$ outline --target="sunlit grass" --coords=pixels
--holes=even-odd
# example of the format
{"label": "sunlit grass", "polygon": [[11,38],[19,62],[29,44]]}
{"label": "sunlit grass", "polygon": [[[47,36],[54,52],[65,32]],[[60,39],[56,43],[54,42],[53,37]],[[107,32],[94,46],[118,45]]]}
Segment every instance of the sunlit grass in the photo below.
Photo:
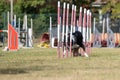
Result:
{"label": "sunlit grass", "polygon": [[40,80],[119,80],[120,76],[120,49],[118,48],[94,48],[92,49],[92,53],[89,58],[83,57],[76,57],[60,58],[57,57],[57,49],[47,48],[40,48],[34,47],[36,48],[28,49],[21,49],[17,51],[15,51],[3,52],[1,49],[0,56],[0,80]]}

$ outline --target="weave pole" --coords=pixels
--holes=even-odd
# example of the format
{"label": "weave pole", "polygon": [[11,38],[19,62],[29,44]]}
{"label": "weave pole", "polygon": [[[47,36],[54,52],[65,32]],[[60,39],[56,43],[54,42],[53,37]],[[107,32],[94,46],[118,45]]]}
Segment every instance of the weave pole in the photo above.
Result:
{"label": "weave pole", "polygon": [[66,22],[66,53],[67,55],[66,56],[68,57],[68,27],[69,23],[68,25],[69,21],[68,22],[69,18],[69,4],[67,4],[67,9]]}
{"label": "weave pole", "polygon": [[76,30],[76,6],[75,4],[74,10],[74,14],[73,23],[73,28],[74,26],[73,31],[74,33]]}
{"label": "weave pole", "polygon": [[83,24],[83,33],[82,31],[83,37],[83,41],[85,44],[86,40],[86,9],[84,7],[84,11]]}
{"label": "weave pole", "polygon": [[[70,30],[70,35],[69,34],[69,4],[64,3],[66,2],[63,3],[63,7],[61,11],[60,8],[60,1],[58,1],[58,17],[57,15],[58,21],[58,49],[57,47],[58,51],[57,49],[58,53],[58,57],[60,57],[60,45],[62,45],[62,50],[61,48],[62,52],[62,56],[64,59],[65,55],[67,57],[69,56],[68,51],[68,36],[70,36],[70,41],[69,45],[70,43],[70,54],[72,57],[72,43],[73,45],[72,40],[72,33],[73,33],[77,30],[81,32],[83,36],[83,41],[86,48],[88,47],[89,49],[90,50],[91,48],[91,14],[90,10],[86,10],[86,8],[84,8],[84,13],[82,16],[82,7],[80,7],[79,12],[79,17],[80,18],[76,19],[77,18],[76,13],[76,5],[73,4],[72,7],[71,17]],[[60,11],[62,12],[62,31],[60,31],[61,29],[60,15]],[[88,57],[87,53],[85,52],[87,52],[86,49],[84,52],[84,56]],[[88,45],[88,44],[89,42],[89,46],[86,45]],[[91,52],[89,50],[89,53]],[[61,41],[62,43],[59,42]],[[67,7],[65,6],[67,5]],[[60,36],[61,35],[63,36]]]}
{"label": "weave pole", "polygon": [[65,54],[65,50],[64,43],[65,37],[64,39],[65,35],[65,19],[66,7],[66,3],[64,1],[63,10],[63,16],[62,29],[62,55],[64,58]]}
{"label": "weave pole", "polygon": [[57,13],[58,17],[57,15],[57,20],[58,26],[57,24],[58,30],[58,34],[57,32],[58,36],[58,40],[57,49],[58,58],[60,58],[60,1],[58,1],[58,9]]}
{"label": "weave pole", "polygon": [[90,21],[89,25],[90,29],[90,41],[92,44],[92,28],[91,30],[92,26],[92,13],[90,11],[90,15],[89,18],[90,16]]}
{"label": "weave pole", "polygon": [[87,11],[87,25],[86,30],[87,28],[87,33],[86,36],[87,34],[86,40],[88,44],[89,41],[89,17],[90,19],[89,14],[90,13],[88,9]]}
{"label": "weave pole", "polygon": [[91,52],[91,14],[90,10],[87,10],[87,40],[86,47],[86,51],[89,55]]}
{"label": "weave pole", "polygon": [[74,5],[72,5],[72,9],[71,18],[71,25],[70,38],[70,53],[72,57],[72,38],[73,26],[73,19],[74,15],[73,17],[74,11]]}
{"label": "weave pole", "polygon": [[78,31],[82,32],[82,7],[80,7],[79,17],[78,26]]}

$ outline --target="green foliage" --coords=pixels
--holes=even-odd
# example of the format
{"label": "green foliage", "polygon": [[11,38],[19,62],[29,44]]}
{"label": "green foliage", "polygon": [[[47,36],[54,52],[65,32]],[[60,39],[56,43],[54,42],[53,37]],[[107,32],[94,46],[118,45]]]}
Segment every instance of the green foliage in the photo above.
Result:
{"label": "green foliage", "polygon": [[55,13],[55,8],[53,6],[49,5],[47,5],[46,8],[42,8],[40,11],[40,13],[44,13],[48,14],[51,13]]}
{"label": "green foliage", "polygon": [[49,15],[45,14],[41,14],[39,15],[35,15],[34,20],[34,25],[33,29],[35,32],[34,31],[35,37],[39,37],[41,33],[42,34],[44,32],[48,32],[49,22]]}
{"label": "green foliage", "polygon": [[[57,15],[54,13],[57,13],[57,2],[58,0],[13,0],[14,2],[14,14],[17,14],[17,16],[23,15],[21,17],[22,19],[24,14],[33,14],[36,16],[33,17],[34,21],[34,27],[35,35],[39,33],[43,33],[39,30],[46,31],[47,31],[49,26],[49,17],[50,15],[48,14],[55,14],[55,16]],[[10,1],[8,0],[0,0],[0,26],[1,28],[6,23],[8,23],[3,21],[6,21],[2,18],[5,18],[7,22],[7,17],[3,17],[3,15],[4,11],[6,15],[7,13],[5,12],[10,11]],[[90,4],[94,1],[96,0],[59,0],[60,1],[62,2],[60,3],[66,2],[71,4],[69,5],[74,4],[78,5],[77,6],[77,13],[79,12],[79,8],[80,6],[88,8],[90,8],[91,5]],[[111,17],[116,18],[120,17],[119,13],[120,14],[119,6],[120,8],[120,3],[115,3],[115,0],[106,0],[110,2],[103,8],[103,15],[106,11],[111,5],[114,6],[112,15],[114,15]],[[39,14],[37,15],[34,14]],[[54,18],[56,19],[56,17]]]}
{"label": "green foliage", "polygon": [[24,3],[23,4],[25,8],[29,7],[29,6],[33,7],[37,7],[39,4],[41,6],[45,4],[45,0],[24,0]]}
{"label": "green foliage", "polygon": [[114,6],[113,10],[113,14],[114,16],[112,17],[116,18],[120,18],[120,3],[118,3]]}
{"label": "green foliage", "polygon": [[15,3],[14,4],[14,13],[17,14],[21,14],[22,12],[22,7],[21,7],[23,3],[23,0],[19,0]]}
{"label": "green foliage", "polygon": [[0,15],[4,12],[8,11],[9,10],[9,6],[7,2],[4,0],[0,0]]}
{"label": "green foliage", "polygon": [[31,13],[38,14],[40,12],[40,8],[44,8],[46,7],[42,7],[40,6],[44,6],[46,2],[46,0],[23,0],[21,6],[22,4],[21,8],[22,6],[22,12],[25,13],[23,12],[27,13]]}
{"label": "green foliage", "polygon": [[111,6],[112,8],[112,18],[120,18],[120,8],[119,10],[120,6],[120,2],[116,3],[109,2],[108,4],[104,6],[102,10],[103,11],[103,15]]}

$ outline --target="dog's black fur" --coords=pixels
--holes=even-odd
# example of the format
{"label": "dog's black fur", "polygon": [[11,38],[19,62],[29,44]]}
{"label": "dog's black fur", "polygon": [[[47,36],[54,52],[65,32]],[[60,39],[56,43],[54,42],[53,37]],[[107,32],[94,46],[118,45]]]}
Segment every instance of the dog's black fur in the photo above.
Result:
{"label": "dog's black fur", "polygon": [[[81,32],[77,31],[76,30],[73,34],[72,32],[72,48],[73,56],[77,56],[82,54],[79,53],[79,48],[82,48],[85,53],[85,47],[83,43],[83,37]],[[70,46],[70,34],[68,34],[68,49],[71,49],[69,48]],[[78,47],[73,47],[76,46]]]}
{"label": "dog's black fur", "polygon": [[81,32],[77,31],[76,31],[71,35],[73,35],[72,39],[73,43],[73,45],[77,45],[76,44],[80,46],[78,47],[81,47],[85,52],[85,47],[83,43],[83,37]]}

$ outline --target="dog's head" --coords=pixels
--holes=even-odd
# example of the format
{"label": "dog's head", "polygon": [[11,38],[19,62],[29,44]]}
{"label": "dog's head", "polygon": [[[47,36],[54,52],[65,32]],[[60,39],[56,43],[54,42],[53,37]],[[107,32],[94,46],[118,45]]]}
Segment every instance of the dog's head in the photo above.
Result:
{"label": "dog's head", "polygon": [[82,43],[82,38],[83,40],[82,33],[78,31],[75,31],[72,35],[72,39],[74,44]]}
{"label": "dog's head", "polygon": [[[78,31],[74,31],[76,32],[72,33],[72,46],[77,45],[81,46],[79,45],[81,45],[83,41],[81,40],[83,40],[82,33]],[[68,46],[70,46],[70,32],[68,35],[68,39],[67,37],[68,41]],[[64,42],[65,42],[65,41],[64,40]]]}

